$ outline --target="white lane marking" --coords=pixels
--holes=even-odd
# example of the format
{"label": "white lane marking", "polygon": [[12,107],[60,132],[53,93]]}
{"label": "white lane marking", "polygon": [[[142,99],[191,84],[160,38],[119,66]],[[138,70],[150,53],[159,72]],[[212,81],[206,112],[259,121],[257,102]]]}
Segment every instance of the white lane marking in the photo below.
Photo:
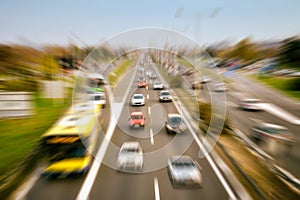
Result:
{"label": "white lane marking", "polygon": [[148,112],[150,116],[151,114],[151,109],[152,108],[148,107]]}
{"label": "white lane marking", "polygon": [[160,200],[159,187],[158,181],[157,177],[154,177],[154,188],[155,196],[155,200]]}
{"label": "white lane marking", "polygon": [[149,99],[149,94],[147,94],[147,99]]}
{"label": "white lane marking", "polygon": [[148,90],[148,86],[146,86],[146,90]]}
{"label": "white lane marking", "polygon": [[39,167],[33,172],[33,176],[30,176],[29,180],[25,182],[25,183],[20,186],[20,190],[19,188],[14,194],[13,193],[10,199],[12,199],[19,200],[26,199],[25,197],[36,182],[39,178],[41,173],[42,173],[44,167]]}
{"label": "white lane marking", "polygon": [[272,114],[289,122],[298,125],[300,125],[300,119],[295,116],[292,114],[277,106],[273,104],[265,103],[260,103],[258,106],[262,108],[264,110]]}
{"label": "white lane marking", "polygon": [[154,142],[153,131],[154,130],[150,129],[150,140],[152,145],[154,145]]}

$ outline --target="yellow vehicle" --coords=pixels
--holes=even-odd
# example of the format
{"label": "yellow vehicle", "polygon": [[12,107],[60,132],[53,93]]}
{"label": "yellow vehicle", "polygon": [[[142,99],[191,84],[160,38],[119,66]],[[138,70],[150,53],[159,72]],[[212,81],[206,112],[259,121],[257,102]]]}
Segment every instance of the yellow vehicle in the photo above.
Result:
{"label": "yellow vehicle", "polygon": [[96,112],[102,112],[92,105],[87,105],[83,104],[78,104],[74,106],[69,110],[66,113],[59,121],[42,136],[42,144],[48,157],[49,165],[44,170],[42,175],[48,177],[58,177],[62,178],[71,175],[81,175],[87,172],[93,160],[93,155],[96,145],[100,128],[98,121],[98,117],[95,117]]}

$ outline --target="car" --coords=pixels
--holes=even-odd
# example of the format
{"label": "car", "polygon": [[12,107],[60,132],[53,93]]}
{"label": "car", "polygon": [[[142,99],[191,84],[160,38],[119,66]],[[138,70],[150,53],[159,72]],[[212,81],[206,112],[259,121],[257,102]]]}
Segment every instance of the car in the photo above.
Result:
{"label": "car", "polygon": [[202,83],[198,81],[194,81],[191,85],[192,89],[195,90],[199,89],[203,89],[203,84]]}
{"label": "car", "polygon": [[255,99],[247,98],[248,99],[243,99],[238,102],[238,107],[243,110],[245,110],[258,111],[262,109],[259,105],[261,102],[259,99]]}
{"label": "car", "polygon": [[223,83],[217,83],[216,85],[215,83],[213,90],[216,92],[226,92],[228,90],[227,86]]}
{"label": "car", "polygon": [[153,89],[156,90],[160,90],[164,89],[164,84],[160,81],[155,81],[153,84]]}
{"label": "car", "polygon": [[157,77],[156,73],[153,71],[150,70],[146,71],[146,76],[151,79],[156,79]]}
{"label": "car", "polygon": [[262,122],[260,122],[253,127],[251,128],[251,132],[252,136],[257,142],[262,141],[272,140],[288,144],[292,144],[295,142],[295,138],[293,134],[285,127],[280,125]]}
{"label": "car", "polygon": [[130,172],[141,172],[143,168],[143,151],[139,142],[135,141],[128,141],[123,143],[119,151],[117,161],[117,171]]}
{"label": "car", "polygon": [[173,113],[167,115],[167,118],[165,122],[165,127],[168,134],[172,134],[171,133],[175,134],[184,133],[186,129],[186,127],[182,119],[181,115]]}
{"label": "car", "polygon": [[148,77],[151,79],[156,79],[157,77],[156,73],[152,71],[153,72],[150,72]]}
{"label": "car", "polygon": [[211,82],[211,80],[212,80],[210,76],[203,76],[200,81],[200,82],[205,84],[206,83]]}
{"label": "car", "polygon": [[202,175],[202,169],[199,164],[190,157],[190,156],[183,155],[181,156],[172,156],[168,161],[168,166],[167,168],[168,174],[170,181],[174,187],[181,186],[189,186],[202,187],[203,180]]}
{"label": "car", "polygon": [[168,102],[172,101],[172,97],[169,90],[164,90],[160,92],[159,97],[159,101],[162,102]]}
{"label": "car", "polygon": [[129,124],[131,129],[132,128],[136,128],[140,127],[144,128],[145,124],[145,118],[142,112],[138,111],[134,111],[136,112],[132,112],[130,115]]}
{"label": "car", "polygon": [[147,84],[145,80],[139,80],[137,84],[137,85],[139,88],[144,87],[146,87]]}
{"label": "car", "polygon": [[143,94],[134,94],[131,98],[131,105],[134,106],[141,106],[145,105],[145,98]]}

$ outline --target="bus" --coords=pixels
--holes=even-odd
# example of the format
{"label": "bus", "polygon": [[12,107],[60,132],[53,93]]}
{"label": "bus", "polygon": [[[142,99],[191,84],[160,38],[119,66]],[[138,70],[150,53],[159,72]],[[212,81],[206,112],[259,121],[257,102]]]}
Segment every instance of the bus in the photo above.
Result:
{"label": "bus", "polygon": [[54,177],[63,178],[68,176],[85,174],[89,169],[93,159],[93,154],[95,150],[98,138],[100,127],[98,122],[99,118],[100,109],[92,104],[87,102],[88,103],[80,103],[71,107],[55,125],[42,135],[42,143],[47,159],[48,164],[43,171],[42,176],[47,177]]}

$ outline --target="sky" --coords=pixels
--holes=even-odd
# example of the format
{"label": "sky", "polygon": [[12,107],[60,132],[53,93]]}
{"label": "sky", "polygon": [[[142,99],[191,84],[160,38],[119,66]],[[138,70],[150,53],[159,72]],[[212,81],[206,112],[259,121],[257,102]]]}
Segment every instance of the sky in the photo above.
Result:
{"label": "sky", "polygon": [[[38,0],[0,0],[0,11],[1,15],[0,22],[1,29],[0,34],[0,43],[16,43],[36,45],[43,44],[56,44],[65,45],[71,43],[75,43],[79,45],[94,45],[111,38],[129,31],[151,27],[173,30],[190,38],[202,44],[212,44],[226,40],[235,42],[249,36],[254,40],[282,39],[291,36],[300,34],[300,27],[299,23],[300,19],[300,0],[204,0],[155,0],[148,1],[126,0],[111,0],[107,1],[99,0],[48,0],[44,1]],[[133,36],[131,39],[132,42],[139,40],[139,36]]]}

